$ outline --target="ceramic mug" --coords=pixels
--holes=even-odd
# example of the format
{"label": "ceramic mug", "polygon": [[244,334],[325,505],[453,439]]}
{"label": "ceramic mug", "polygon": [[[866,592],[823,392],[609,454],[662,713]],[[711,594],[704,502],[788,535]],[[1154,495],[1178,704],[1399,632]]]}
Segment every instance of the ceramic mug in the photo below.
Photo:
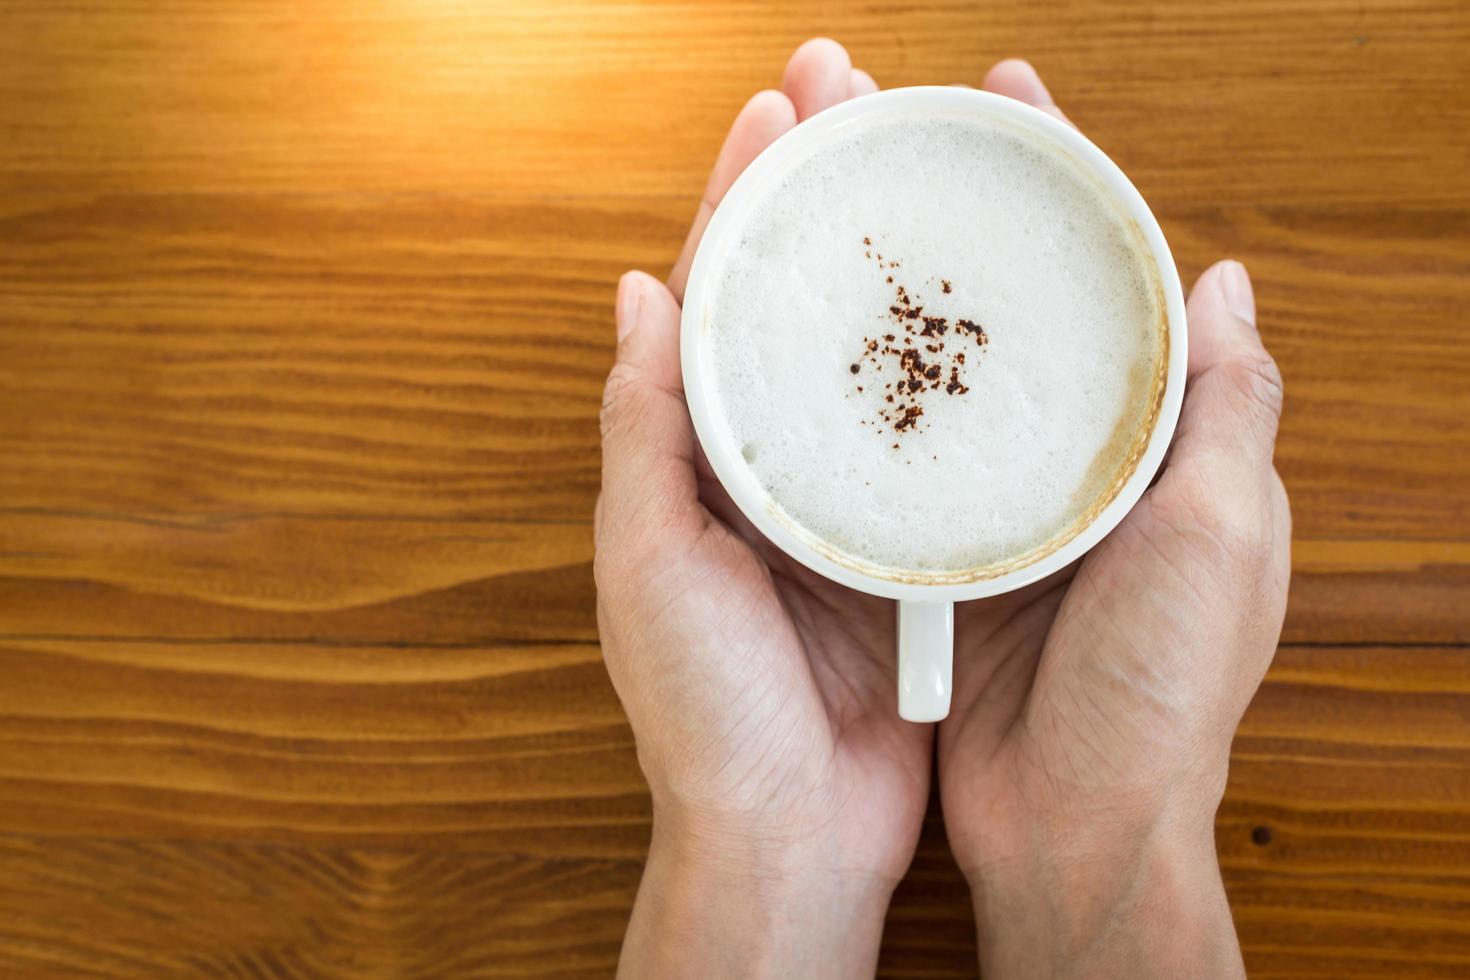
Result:
{"label": "ceramic mug", "polygon": [[[716,209],[699,244],[686,287],[681,324],[681,358],[685,395],[697,435],[713,470],[737,506],[759,531],[795,560],[831,580],[862,592],[898,600],[898,710],[902,718],[916,722],[935,722],[947,716],[951,700],[954,603],[999,595],[1038,581],[1077,560],[1116,527],[1145,491],[1160,465],[1173,434],[1183,400],[1187,354],[1184,296],[1172,256],[1155,218],[1132,183],[1104,153],[1072,127],[1027,104],[987,92],[955,87],[915,87],[892,89],[850,100],[813,116],[777,139],[739,176]],[[835,132],[858,123],[916,114],[961,116],[1020,129],[1057,150],[1098,183],[1120,213],[1130,221],[1153,264],[1162,299],[1167,355],[1164,389],[1152,431],[1132,473],[1110,501],[1071,538],[1029,563],[989,577],[936,583],[905,581],[864,569],[861,561],[841,555],[787,518],[745,464],[722,419],[706,342],[711,316],[711,280],[750,201]]]}

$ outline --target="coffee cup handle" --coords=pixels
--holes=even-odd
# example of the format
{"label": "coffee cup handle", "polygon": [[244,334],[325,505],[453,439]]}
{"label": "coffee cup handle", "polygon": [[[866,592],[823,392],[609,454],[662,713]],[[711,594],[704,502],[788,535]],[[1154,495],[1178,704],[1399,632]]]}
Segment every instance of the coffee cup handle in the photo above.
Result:
{"label": "coffee cup handle", "polygon": [[911,722],[936,722],[948,716],[951,701],[954,603],[900,601],[898,609],[898,709],[900,717]]}

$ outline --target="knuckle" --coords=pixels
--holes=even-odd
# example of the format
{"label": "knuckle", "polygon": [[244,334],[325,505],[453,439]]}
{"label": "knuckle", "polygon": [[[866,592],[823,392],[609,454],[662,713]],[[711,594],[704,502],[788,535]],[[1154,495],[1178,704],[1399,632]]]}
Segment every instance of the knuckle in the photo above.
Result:
{"label": "knuckle", "polygon": [[1244,514],[1239,507],[1211,522],[1211,528],[1229,554],[1241,559],[1253,559],[1262,552],[1270,536],[1269,522],[1262,517]]}
{"label": "knuckle", "polygon": [[1273,420],[1280,417],[1284,402],[1284,381],[1279,368],[1274,359],[1263,348],[1229,363],[1224,370],[1234,388],[1256,409]]}
{"label": "knuckle", "polygon": [[1274,533],[1270,516],[1247,500],[1237,498],[1206,482],[1192,482],[1189,489],[1170,495],[1155,504],[1158,516],[1184,541],[1192,554],[1204,566],[1234,573],[1258,565],[1262,555],[1267,554]]}
{"label": "knuckle", "polygon": [[1273,532],[1269,515],[1258,513],[1256,508],[1245,506],[1243,502],[1217,499],[1199,509],[1197,516],[1199,529],[1208,541],[1217,561],[1226,567],[1255,566],[1261,556],[1267,552]]}

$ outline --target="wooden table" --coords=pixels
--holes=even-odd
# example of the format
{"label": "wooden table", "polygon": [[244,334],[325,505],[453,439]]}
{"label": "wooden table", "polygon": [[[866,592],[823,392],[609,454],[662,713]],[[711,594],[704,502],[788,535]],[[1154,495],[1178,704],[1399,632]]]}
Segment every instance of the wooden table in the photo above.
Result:
{"label": "wooden table", "polygon": [[[589,518],[599,479],[597,408],[612,349],[612,286],[628,266],[663,271],[678,249],[724,129],[746,94],[772,84],[799,39],[830,32],[885,85],[977,79],[1001,55],[1030,55],[1074,119],[1129,172],[1158,213],[1187,278],[1223,254],[1245,259],[1257,280],[1262,329],[1288,380],[1278,461],[1295,504],[1295,577],[1281,652],[1238,737],[1217,839],[1248,962],[1255,977],[1470,976],[1470,307],[1470,10],[1462,0],[981,4],[622,3],[284,0],[0,2],[0,976],[13,977],[600,977],[612,971],[649,831],[649,807],[627,727],[597,655]],[[883,975],[939,978],[974,974],[969,902],[932,809],[919,856],[890,913]]]}

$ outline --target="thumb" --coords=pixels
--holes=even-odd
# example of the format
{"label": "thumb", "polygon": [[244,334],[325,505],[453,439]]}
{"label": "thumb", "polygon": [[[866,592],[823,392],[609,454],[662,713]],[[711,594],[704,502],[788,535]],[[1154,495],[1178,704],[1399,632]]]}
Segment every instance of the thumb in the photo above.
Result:
{"label": "thumb", "polygon": [[1254,297],[1249,276],[1241,263],[1230,260],[1217,263],[1201,275],[1190,294],[1187,306],[1189,341],[1188,383],[1178,430],[1170,458],[1170,467],[1194,471],[1206,478],[1216,492],[1232,496],[1246,495],[1267,486],[1272,478],[1275,441],[1283,403],[1283,386],[1280,372],[1256,330]]}
{"label": "thumb", "polygon": [[1188,384],[1177,433],[1163,476],[1150,492],[1153,510],[1178,532],[1199,533],[1223,559],[1264,562],[1270,573],[1264,582],[1278,585],[1282,603],[1289,569],[1290,512],[1286,494],[1272,462],[1283,401],[1282,377],[1255,327],[1255,305],[1249,277],[1240,262],[1224,261],[1209,268],[1197,282],[1187,301],[1189,344]]}
{"label": "thumb", "polygon": [[693,462],[694,436],[683,393],[679,354],[680,306],[666,287],[651,276],[635,270],[620,279],[616,302],[617,356],[605,386],[601,412],[602,451],[602,489],[598,507],[598,549],[660,539],[699,526],[700,513]]}

